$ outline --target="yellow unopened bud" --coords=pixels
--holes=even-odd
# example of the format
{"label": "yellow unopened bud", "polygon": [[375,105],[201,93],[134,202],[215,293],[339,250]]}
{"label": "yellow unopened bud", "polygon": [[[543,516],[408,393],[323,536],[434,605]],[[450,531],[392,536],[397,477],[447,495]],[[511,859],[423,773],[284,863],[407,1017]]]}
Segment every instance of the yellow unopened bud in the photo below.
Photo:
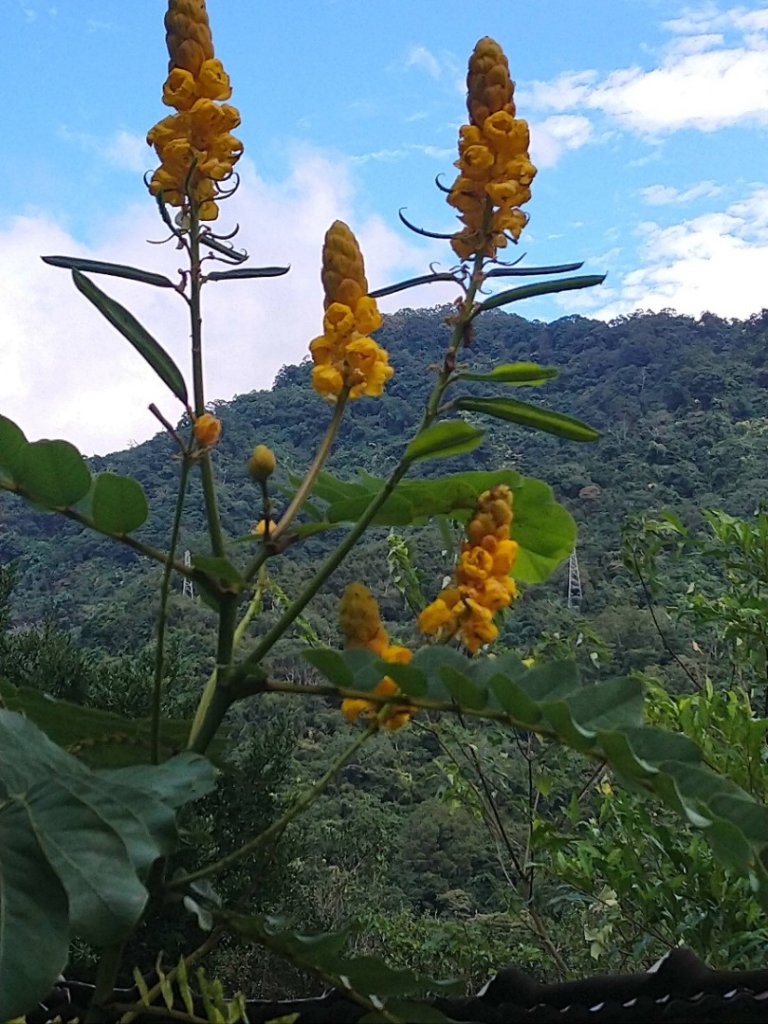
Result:
{"label": "yellow unopened bud", "polygon": [[365,275],[363,258],[355,236],[344,222],[337,220],[331,226],[326,234],[323,249],[323,263],[321,276],[325,294],[325,306],[326,310],[335,301],[354,309],[359,301],[368,291],[368,283]]}
{"label": "yellow unopened bud", "polygon": [[484,37],[478,41],[469,61],[467,80],[467,104],[471,123],[481,127],[487,117],[501,111],[505,112],[514,117],[515,111],[513,100],[514,84],[511,79],[507,59],[500,46],[491,37]]}
{"label": "yellow unopened bud", "polygon": [[206,448],[211,447],[217,443],[221,435],[222,427],[220,420],[210,414],[206,413],[196,418],[194,422],[193,432],[196,440],[201,447]]}
{"label": "yellow unopened bud", "polygon": [[267,445],[258,445],[254,449],[252,454],[247,464],[248,471],[250,475],[255,481],[264,482],[272,475],[276,467],[276,458],[272,450]]}

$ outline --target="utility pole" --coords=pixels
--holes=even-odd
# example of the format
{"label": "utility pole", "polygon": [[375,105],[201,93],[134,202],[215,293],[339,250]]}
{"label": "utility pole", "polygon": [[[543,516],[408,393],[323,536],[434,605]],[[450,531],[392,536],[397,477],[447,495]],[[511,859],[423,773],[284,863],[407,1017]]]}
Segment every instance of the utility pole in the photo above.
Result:
{"label": "utility pole", "polygon": [[580,608],[582,600],[582,591],[578,561],[575,547],[569,558],[568,577],[568,590],[567,601],[569,609]]}
{"label": "utility pole", "polygon": [[[184,575],[182,585],[182,597],[194,598],[194,590],[192,580],[185,576]],[[192,568],[191,555],[190,551],[187,549],[184,553],[184,564],[186,568]]]}

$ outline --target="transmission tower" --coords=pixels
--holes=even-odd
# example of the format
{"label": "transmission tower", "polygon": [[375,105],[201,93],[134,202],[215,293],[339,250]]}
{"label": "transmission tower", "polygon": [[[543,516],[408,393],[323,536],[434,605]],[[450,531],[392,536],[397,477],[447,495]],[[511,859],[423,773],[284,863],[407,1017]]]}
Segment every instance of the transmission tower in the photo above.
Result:
{"label": "transmission tower", "polygon": [[578,561],[575,548],[571,554],[569,559],[568,576],[568,590],[567,601],[569,609],[580,608],[582,600],[582,589]]}
{"label": "transmission tower", "polygon": [[[192,581],[186,576],[184,575],[182,585],[182,597],[194,598],[194,590]],[[184,555],[184,566],[190,569],[192,565],[191,558],[191,554],[189,550],[185,550]]]}

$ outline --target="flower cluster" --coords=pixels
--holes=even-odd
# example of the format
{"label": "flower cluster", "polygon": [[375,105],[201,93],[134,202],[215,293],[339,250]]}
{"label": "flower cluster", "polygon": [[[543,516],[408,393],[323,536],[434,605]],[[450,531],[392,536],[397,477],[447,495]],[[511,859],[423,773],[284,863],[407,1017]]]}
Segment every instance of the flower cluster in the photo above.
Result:
{"label": "flower cluster", "polygon": [[362,255],[355,237],[347,225],[336,220],[326,234],[323,249],[322,281],[325,295],[324,333],[309,344],[314,364],[312,375],[313,388],[320,394],[334,400],[348,387],[350,398],[380,395],[386,382],[394,372],[388,361],[388,353],[367,335],[379,328],[382,322],[375,300],[369,296]]}
{"label": "flower cluster", "polygon": [[527,121],[515,118],[514,84],[510,77],[507,58],[495,40],[485,37],[478,42],[470,58],[467,79],[469,124],[460,127],[458,175],[451,188],[447,202],[458,210],[465,227],[452,238],[452,246],[459,259],[467,259],[478,252],[493,259],[498,249],[506,246],[509,237],[517,241],[529,218],[519,208],[531,198],[530,185],[537,170],[528,157],[529,135]]}
{"label": "flower cluster", "polygon": [[229,178],[243,150],[242,143],[230,133],[241,122],[238,110],[229,104],[215,102],[230,99],[231,93],[230,80],[220,61],[215,58],[204,0],[170,0],[165,22],[169,56],[169,73],[163,88],[163,102],[177,111],[156,124],[147,134],[147,142],[155,148],[162,165],[153,174],[149,188],[153,196],[162,193],[164,201],[173,206],[183,206],[187,198],[198,205],[198,215],[201,220],[215,220],[218,214],[216,197],[221,194],[219,183]]}
{"label": "flower cluster", "polygon": [[508,537],[512,520],[512,494],[506,485],[498,485],[480,496],[467,529],[467,540],[463,545],[454,575],[455,585],[444,589],[436,599],[421,612],[418,624],[422,632],[437,634],[439,638],[446,639],[459,634],[464,645],[473,654],[484,644],[496,639],[499,631],[493,620],[496,612],[507,606],[516,595],[515,582],[509,575],[516,560],[518,545]]}
{"label": "flower cluster", "polygon": [[[413,653],[405,647],[390,644],[387,632],[380,620],[378,605],[368,589],[362,583],[352,583],[347,586],[340,602],[339,621],[346,648],[363,648],[371,650],[383,660],[390,663],[409,663]],[[340,709],[347,720],[354,723],[359,717],[370,719],[377,718],[381,711],[381,706],[373,702],[361,699],[345,699]],[[402,727],[410,718],[410,710],[407,706],[388,705],[382,723],[387,730],[394,731]],[[389,676],[384,676],[373,689],[374,694],[385,696],[398,693],[398,686]]]}
{"label": "flower cluster", "polygon": [[222,425],[220,420],[211,414],[205,413],[195,418],[193,426],[193,433],[198,445],[202,448],[209,448],[215,445],[220,438],[222,430]]}

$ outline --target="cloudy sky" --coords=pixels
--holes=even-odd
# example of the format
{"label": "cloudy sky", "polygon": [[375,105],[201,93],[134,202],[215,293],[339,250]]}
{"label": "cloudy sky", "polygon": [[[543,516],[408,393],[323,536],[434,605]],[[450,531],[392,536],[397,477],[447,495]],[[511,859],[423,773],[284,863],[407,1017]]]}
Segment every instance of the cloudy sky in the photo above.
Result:
{"label": "cloudy sky", "polygon": [[[282,364],[299,361],[320,326],[319,254],[324,232],[334,218],[346,219],[361,240],[372,287],[426,271],[430,263],[452,264],[446,244],[418,239],[398,224],[397,209],[427,229],[452,231],[454,221],[433,181],[438,174],[451,181],[457,126],[463,121],[466,60],[479,36],[493,35],[506,51],[517,86],[518,113],[531,123],[532,157],[539,171],[519,252],[531,265],[585,259],[587,271],[610,274],[603,288],[520,305],[514,311],[546,321],[575,312],[608,320],[639,308],[746,318],[768,304],[768,4],[716,2],[679,6],[670,0],[543,0],[523,6],[510,0],[385,0],[294,0],[288,5],[255,0],[208,0],[216,51],[231,75],[245,149],[239,194],[222,207],[221,230],[241,224],[239,239],[256,264],[291,263],[286,278],[209,286],[205,297],[208,395],[217,400],[269,385]],[[154,163],[144,140],[147,129],[167,112],[159,99],[166,66],[161,0],[0,0],[5,39],[4,186],[0,194],[0,412],[17,420],[30,438],[64,436],[90,454],[124,447],[156,432],[146,406],[154,399],[172,420],[179,411],[137,356],[74,289],[68,274],[40,263],[40,254],[68,254],[132,263],[174,274],[181,254],[160,242],[164,233],[141,177]],[[102,278],[99,282],[133,311],[186,368],[185,307],[167,291]],[[455,296],[446,285],[392,297],[384,309],[442,304]]]}

